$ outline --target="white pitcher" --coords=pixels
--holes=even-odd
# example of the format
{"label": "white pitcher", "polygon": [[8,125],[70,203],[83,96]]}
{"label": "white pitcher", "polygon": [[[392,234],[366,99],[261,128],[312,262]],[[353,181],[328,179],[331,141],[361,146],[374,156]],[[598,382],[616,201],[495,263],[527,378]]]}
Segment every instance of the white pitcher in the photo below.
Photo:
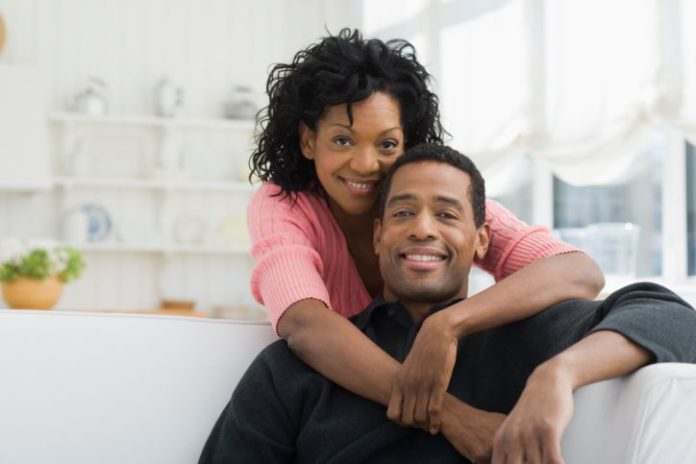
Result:
{"label": "white pitcher", "polygon": [[183,88],[176,86],[169,78],[165,77],[158,82],[155,91],[155,113],[160,116],[167,117],[174,117],[183,104]]}

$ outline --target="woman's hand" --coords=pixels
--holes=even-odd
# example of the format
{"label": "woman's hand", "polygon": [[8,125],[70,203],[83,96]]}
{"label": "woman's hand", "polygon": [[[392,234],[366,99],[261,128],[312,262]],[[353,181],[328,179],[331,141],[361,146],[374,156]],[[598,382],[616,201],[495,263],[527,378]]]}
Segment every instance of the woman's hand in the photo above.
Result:
{"label": "woman's hand", "polygon": [[393,384],[387,415],[390,420],[408,426],[416,426],[435,435],[440,430],[442,403],[449,384],[456,359],[458,339],[451,327],[446,309],[427,317],[414,341],[412,349],[396,375]]}

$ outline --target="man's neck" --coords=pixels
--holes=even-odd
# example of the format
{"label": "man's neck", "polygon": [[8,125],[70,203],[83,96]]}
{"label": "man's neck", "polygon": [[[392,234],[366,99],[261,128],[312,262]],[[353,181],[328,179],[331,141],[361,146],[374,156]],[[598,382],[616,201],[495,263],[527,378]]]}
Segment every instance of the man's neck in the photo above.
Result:
{"label": "man's neck", "polygon": [[429,314],[431,310],[434,305],[433,303],[401,303],[408,312],[415,323],[419,323],[423,321]]}
{"label": "man's neck", "polygon": [[[430,315],[435,306],[445,307],[455,302],[466,298],[466,296],[458,295],[445,301],[437,302],[406,302],[392,298],[390,302],[394,302],[398,301],[407,311],[416,325],[421,322]],[[385,301],[390,301],[385,298]]]}

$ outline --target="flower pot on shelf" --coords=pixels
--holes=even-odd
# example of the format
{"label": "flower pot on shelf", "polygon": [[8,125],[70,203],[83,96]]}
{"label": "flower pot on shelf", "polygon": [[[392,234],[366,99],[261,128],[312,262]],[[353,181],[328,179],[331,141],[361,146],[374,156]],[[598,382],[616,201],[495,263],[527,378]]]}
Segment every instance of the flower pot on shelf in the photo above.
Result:
{"label": "flower pot on shelf", "polygon": [[50,309],[56,305],[62,294],[63,288],[63,284],[57,277],[52,277],[42,280],[23,277],[19,277],[11,282],[2,282],[2,288],[3,298],[8,305],[14,309]]}

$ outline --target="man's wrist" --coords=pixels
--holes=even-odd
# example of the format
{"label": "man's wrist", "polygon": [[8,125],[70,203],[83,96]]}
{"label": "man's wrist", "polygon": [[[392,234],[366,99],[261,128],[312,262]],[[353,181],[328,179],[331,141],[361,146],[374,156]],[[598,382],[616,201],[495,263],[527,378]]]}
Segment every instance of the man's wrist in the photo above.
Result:
{"label": "man's wrist", "polygon": [[569,386],[573,392],[583,385],[581,381],[576,374],[573,364],[572,359],[564,353],[557,355],[536,367],[528,379],[527,385],[532,385],[537,382],[546,385],[559,384]]}

